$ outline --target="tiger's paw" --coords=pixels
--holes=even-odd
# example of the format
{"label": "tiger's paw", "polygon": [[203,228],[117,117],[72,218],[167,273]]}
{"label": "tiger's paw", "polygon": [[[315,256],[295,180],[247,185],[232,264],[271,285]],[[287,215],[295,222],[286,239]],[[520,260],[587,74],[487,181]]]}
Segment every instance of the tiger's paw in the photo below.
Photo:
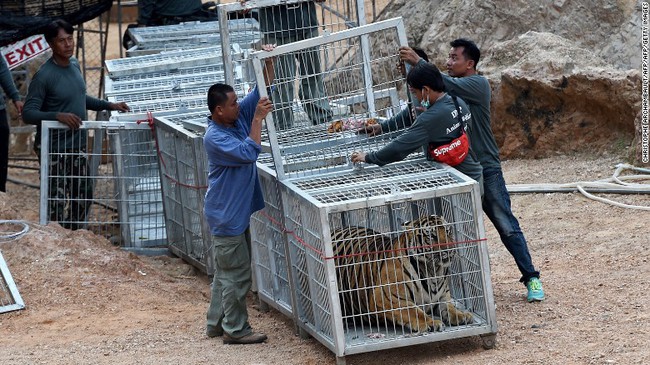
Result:
{"label": "tiger's paw", "polygon": [[433,325],[431,326],[430,331],[433,332],[442,331],[444,327],[444,323],[440,320],[436,319],[433,320]]}
{"label": "tiger's paw", "polygon": [[468,324],[474,322],[473,316],[471,312],[462,311],[458,309],[454,306],[450,304],[447,305],[448,309],[447,313],[448,315],[444,317],[446,324],[454,326]]}

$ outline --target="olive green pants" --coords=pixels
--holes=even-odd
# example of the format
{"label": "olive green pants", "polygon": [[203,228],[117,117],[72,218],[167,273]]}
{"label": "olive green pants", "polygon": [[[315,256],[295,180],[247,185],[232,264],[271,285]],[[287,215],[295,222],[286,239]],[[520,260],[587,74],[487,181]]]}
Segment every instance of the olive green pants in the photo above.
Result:
{"label": "olive green pants", "polygon": [[253,332],[248,321],[248,315],[246,303],[246,296],[251,287],[251,278],[252,274],[251,263],[251,239],[250,232],[248,228],[242,235],[229,237],[212,236],[212,245],[214,256],[215,271],[212,285],[211,300],[207,315],[207,326],[216,328],[220,327],[229,335],[234,338],[240,338]]}

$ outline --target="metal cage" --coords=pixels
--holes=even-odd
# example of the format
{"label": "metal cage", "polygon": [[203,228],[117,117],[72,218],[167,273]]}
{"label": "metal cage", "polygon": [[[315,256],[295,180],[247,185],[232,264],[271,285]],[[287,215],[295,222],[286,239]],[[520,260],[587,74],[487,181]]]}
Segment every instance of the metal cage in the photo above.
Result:
{"label": "metal cage", "polygon": [[207,158],[203,144],[202,132],[198,133],[187,129],[183,127],[182,122],[193,122],[196,126],[207,123],[205,114],[171,118],[160,117],[155,119],[155,132],[160,151],[160,177],[164,202],[168,249],[208,274],[212,274],[214,269],[211,257],[211,238],[209,229],[204,218],[204,201],[207,188]]}
{"label": "metal cage", "polygon": [[163,246],[165,242],[164,216],[159,177],[158,159],[150,127],[146,124],[132,123],[84,121],[79,130],[71,131],[67,126],[55,121],[43,121],[40,152],[41,170],[40,218],[41,225],[54,221],[70,229],[85,228],[126,247],[142,248]]}
{"label": "metal cage", "polygon": [[[454,169],[424,160],[415,160],[392,164],[383,168],[376,167],[282,181],[280,187],[283,202],[289,250],[298,325],[339,356],[476,335],[494,335],[496,331],[496,318],[478,184]],[[407,223],[433,216],[442,218],[437,226],[425,226],[424,232],[441,228],[446,234],[446,239],[414,240],[407,245],[399,245],[397,240],[422,233]],[[447,282],[448,295],[426,300],[423,288],[432,287],[433,283]],[[411,293],[411,301],[393,302],[390,295],[367,294],[388,292]],[[337,236],[338,231],[350,227],[361,227],[372,230],[360,235],[352,234]],[[460,322],[448,312],[439,312],[451,304],[467,318]],[[444,260],[450,260],[447,272],[433,269]],[[416,275],[402,275],[413,270],[417,271]],[[403,267],[412,265],[410,271]]]}
{"label": "metal cage", "polygon": [[[297,122],[287,128],[279,119],[280,113],[270,113],[266,121],[269,154],[258,158],[258,170],[264,185],[267,208],[252,219],[254,238],[253,253],[261,299],[291,315],[301,330],[310,334],[334,352],[341,363],[345,355],[477,335],[492,337],[496,334],[496,320],[478,183],[452,168],[425,160],[420,150],[403,161],[382,167],[353,165],[348,158],[353,151],[377,150],[398,137],[400,131],[369,137],[357,134],[355,128],[331,130],[337,120],[314,124]],[[398,48],[406,43],[403,21],[399,18],[384,21],[281,46],[270,52],[254,52],[251,57],[260,93],[266,97],[263,66],[265,58],[310,52],[322,58],[329,54],[338,54],[338,68],[320,70],[329,102],[344,106],[345,122],[380,120],[401,112],[400,89],[404,99],[404,76],[397,73]],[[307,74],[274,81],[270,89],[314,76]],[[383,49],[369,49],[372,38],[382,40]],[[285,250],[272,240],[286,240]],[[291,289],[291,301],[281,295]],[[282,106],[295,112],[295,105]]]}

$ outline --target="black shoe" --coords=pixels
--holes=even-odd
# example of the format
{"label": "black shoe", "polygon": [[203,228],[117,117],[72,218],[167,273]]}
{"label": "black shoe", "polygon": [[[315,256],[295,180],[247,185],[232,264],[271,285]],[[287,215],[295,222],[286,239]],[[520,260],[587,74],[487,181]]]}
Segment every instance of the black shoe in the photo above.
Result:
{"label": "black shoe", "polygon": [[206,328],[206,335],[211,338],[223,336],[224,332],[220,325],[217,327],[208,325]]}
{"label": "black shoe", "polygon": [[254,332],[239,338],[234,338],[226,333],[223,334],[223,344],[254,344],[261,343],[267,340],[267,335],[260,333],[254,333]]}

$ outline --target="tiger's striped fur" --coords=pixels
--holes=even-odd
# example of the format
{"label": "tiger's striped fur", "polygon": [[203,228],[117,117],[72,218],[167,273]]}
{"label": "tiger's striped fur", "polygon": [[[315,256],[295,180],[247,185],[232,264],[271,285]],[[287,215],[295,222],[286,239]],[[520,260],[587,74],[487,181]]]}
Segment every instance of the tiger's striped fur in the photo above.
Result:
{"label": "tiger's striped fur", "polygon": [[421,218],[413,222],[405,223],[406,231],[405,235],[409,235],[407,247],[414,247],[409,256],[412,264],[418,272],[426,292],[429,296],[425,302],[432,303],[430,315],[441,318],[446,325],[459,325],[471,323],[473,319],[472,314],[458,309],[453,303],[449,287],[449,270],[453,258],[458,250],[445,244],[455,242],[452,238],[446,221],[440,216],[433,215]]}
{"label": "tiger's striped fur", "polygon": [[[335,245],[334,251],[344,316],[362,315],[368,321],[384,325],[386,321],[409,328],[416,333],[442,329],[443,321],[433,318],[439,315],[446,324],[455,325],[471,322],[471,313],[458,310],[453,306],[446,277],[451,258],[435,254],[441,249],[440,242],[450,242],[443,220],[438,215],[422,218],[406,225],[407,230],[394,240],[371,229],[362,227],[348,227],[332,232],[332,241]],[[424,312],[425,304],[433,304],[429,312]],[[447,305],[436,305],[444,301]]]}

